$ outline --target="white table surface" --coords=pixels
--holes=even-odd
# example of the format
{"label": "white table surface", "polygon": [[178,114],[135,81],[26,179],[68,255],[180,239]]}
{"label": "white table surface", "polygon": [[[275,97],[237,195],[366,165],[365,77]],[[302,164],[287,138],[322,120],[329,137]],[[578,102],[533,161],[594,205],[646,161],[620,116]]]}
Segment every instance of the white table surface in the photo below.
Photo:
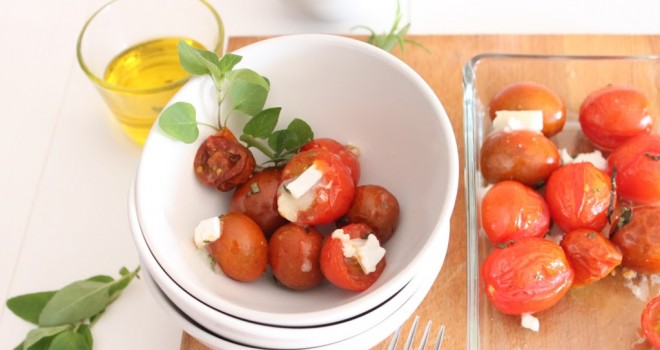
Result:
{"label": "white table surface", "polygon": [[[138,263],[127,221],[127,191],[142,150],[130,142],[110,115],[100,97],[80,69],[75,58],[75,44],[78,32],[89,15],[106,0],[0,0],[0,167],[0,298],[3,302],[0,312],[0,349],[11,349],[20,342],[32,326],[13,315],[4,305],[4,300],[19,294],[59,288],[72,281],[101,273],[115,275],[122,265],[133,269]],[[402,2],[406,18],[412,22],[412,34],[493,33],[615,33],[660,34],[660,3],[656,0],[591,0],[542,2],[525,0],[475,1],[410,0]],[[363,16],[333,22],[321,21],[304,15],[283,4],[294,0],[209,0],[221,13],[229,35],[261,35],[311,32],[350,33],[353,26],[361,23],[383,31],[390,23],[395,0],[379,0],[379,6]],[[151,297],[143,282],[136,280],[93,328],[96,349],[179,349],[181,331]]]}

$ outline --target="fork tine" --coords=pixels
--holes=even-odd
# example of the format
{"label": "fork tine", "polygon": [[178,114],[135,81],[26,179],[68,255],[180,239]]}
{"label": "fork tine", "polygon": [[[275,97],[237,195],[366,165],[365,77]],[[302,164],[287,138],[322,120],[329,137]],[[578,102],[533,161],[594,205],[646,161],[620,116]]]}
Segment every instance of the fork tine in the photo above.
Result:
{"label": "fork tine", "polygon": [[412,349],[412,343],[416,330],[419,320],[419,315],[417,315],[414,320],[410,330],[410,332],[406,341],[404,348],[404,350],[408,350]]}
{"label": "fork tine", "polygon": [[388,346],[387,350],[395,350],[401,331],[401,327],[399,327],[393,335],[391,340]]}
{"label": "fork tine", "polygon": [[432,324],[432,322],[433,321],[429,320],[426,326],[421,342],[419,346],[419,350],[424,350],[424,349],[426,345],[431,328]]}
{"label": "fork tine", "polygon": [[440,350],[444,335],[445,330],[445,326],[444,323],[441,327],[436,340],[434,348],[436,350]]}

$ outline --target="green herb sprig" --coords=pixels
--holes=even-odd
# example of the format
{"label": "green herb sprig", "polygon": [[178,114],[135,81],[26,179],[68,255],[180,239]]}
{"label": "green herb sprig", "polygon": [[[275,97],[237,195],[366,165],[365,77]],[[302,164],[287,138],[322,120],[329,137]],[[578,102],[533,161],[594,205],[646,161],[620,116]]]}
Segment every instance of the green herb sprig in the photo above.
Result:
{"label": "green herb sprig", "polygon": [[92,350],[93,342],[91,328],[98,320],[109,305],[119,297],[121,293],[139,273],[139,267],[132,271],[122,267],[119,272],[120,276],[118,280],[106,275],[99,275],[71,283],[59,290],[31,293],[10,298],[6,302],[7,308],[24,320],[38,326],[29,332],[24,340],[13,350]]}
{"label": "green herb sprig", "polygon": [[[227,126],[228,119],[237,111],[251,117],[246,123],[239,138],[249,147],[256,148],[273,162],[277,163],[287,159],[307,142],[313,139],[313,132],[310,126],[300,118],[293,119],[285,129],[275,130],[282,109],[278,107],[263,109],[270,90],[270,83],[267,78],[247,68],[235,69],[236,65],[242,60],[241,56],[229,53],[219,57],[216,53],[195,48],[181,40],[178,47],[181,66],[192,75],[209,75],[214,83],[218,99],[218,117],[217,126],[197,122],[195,109],[193,105],[187,102],[176,102],[165,109],[159,119],[159,126],[165,133],[173,138],[186,143],[193,143],[199,136],[199,124],[218,130]],[[227,114],[222,116],[223,106],[228,100],[230,104]]]}
{"label": "green herb sprig", "polygon": [[390,52],[399,45],[401,52],[405,52],[405,44],[411,44],[420,47],[428,51],[428,49],[422,44],[411,39],[407,39],[406,36],[411,27],[411,23],[405,23],[401,28],[403,16],[400,9],[400,5],[397,1],[397,6],[394,21],[389,31],[379,34],[378,34],[372,29],[366,26],[360,25],[352,28],[355,29],[365,29],[371,33],[366,42],[388,52]]}

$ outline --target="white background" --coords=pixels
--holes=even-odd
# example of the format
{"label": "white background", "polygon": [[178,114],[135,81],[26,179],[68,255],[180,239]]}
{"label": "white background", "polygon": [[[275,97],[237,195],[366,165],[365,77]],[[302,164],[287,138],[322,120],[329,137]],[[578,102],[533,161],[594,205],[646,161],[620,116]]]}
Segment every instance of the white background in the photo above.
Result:
{"label": "white background", "polygon": [[[89,15],[104,3],[99,0],[0,0],[0,300],[25,293],[59,288],[72,281],[100,273],[116,275],[120,266],[137,267],[137,255],[130,238],[126,213],[127,190],[140,156],[140,149],[129,141],[108,113],[100,97],[80,69],[75,58],[75,44],[79,30]],[[488,0],[410,0],[401,2],[407,21],[413,22],[411,33],[468,34],[511,33],[660,33],[660,2],[649,0],[582,0],[578,1]],[[359,23],[381,31],[388,28],[395,8],[394,0],[335,0],[344,5],[323,20],[296,10],[294,0],[209,0],[223,16],[228,35],[263,35],[322,32],[331,33],[366,33],[350,30]],[[93,329],[96,349],[179,349],[181,331],[152,300],[144,284],[139,281],[130,286]],[[2,306],[0,310],[0,349],[11,349],[19,343],[31,327]]]}

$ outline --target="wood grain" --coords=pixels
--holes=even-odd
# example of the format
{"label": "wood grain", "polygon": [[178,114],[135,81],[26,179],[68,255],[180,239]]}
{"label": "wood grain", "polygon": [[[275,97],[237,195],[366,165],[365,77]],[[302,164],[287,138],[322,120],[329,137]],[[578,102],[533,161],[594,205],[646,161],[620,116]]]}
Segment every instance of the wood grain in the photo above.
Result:
{"label": "wood grain", "polygon": [[[444,106],[450,118],[457,139],[460,161],[460,169],[464,169],[464,160],[462,70],[466,62],[476,54],[488,52],[515,53],[601,55],[645,54],[660,54],[660,36],[564,35],[444,35],[433,36],[416,36],[412,38],[424,45],[428,50],[412,46],[408,47],[404,53],[398,52],[394,53],[419,73],[432,88]],[[454,212],[451,221],[451,232],[447,255],[443,268],[429,293],[414,314],[420,315],[421,322],[425,325],[426,320],[434,320],[433,334],[441,324],[447,325],[443,345],[444,349],[466,349],[467,311],[466,230],[466,215],[463,177],[461,173]],[[205,346],[199,343],[193,338],[184,333],[181,345],[181,350],[209,350]],[[230,51],[262,39],[257,37],[230,38],[229,45]],[[412,320],[408,320],[403,326],[403,334],[407,334]],[[373,349],[380,350],[387,348],[387,339]],[[419,333],[416,342],[422,337]]]}

